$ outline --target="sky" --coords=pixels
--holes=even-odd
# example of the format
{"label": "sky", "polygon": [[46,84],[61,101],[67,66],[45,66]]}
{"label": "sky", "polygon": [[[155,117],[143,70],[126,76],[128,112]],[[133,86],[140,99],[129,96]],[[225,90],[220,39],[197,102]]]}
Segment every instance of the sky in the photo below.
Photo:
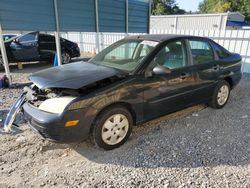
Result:
{"label": "sky", "polygon": [[193,11],[197,11],[198,9],[199,2],[203,1],[201,0],[176,0],[177,3],[181,9],[185,9],[187,11],[191,11],[189,10]]}

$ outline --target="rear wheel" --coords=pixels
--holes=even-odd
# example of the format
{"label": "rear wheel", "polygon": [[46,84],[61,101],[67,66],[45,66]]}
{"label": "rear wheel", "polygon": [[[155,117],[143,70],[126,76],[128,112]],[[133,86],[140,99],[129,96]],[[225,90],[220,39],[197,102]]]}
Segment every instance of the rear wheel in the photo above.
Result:
{"label": "rear wheel", "polygon": [[71,58],[70,53],[64,51],[64,53],[63,51],[61,55],[62,59],[62,64],[66,64],[70,62],[71,60]]}
{"label": "rear wheel", "polygon": [[0,55],[0,70],[4,70],[4,65],[2,57]]}
{"label": "rear wheel", "polygon": [[229,98],[230,94],[230,86],[228,82],[224,80],[222,81],[220,81],[215,88],[212,100],[210,103],[210,105],[211,107],[219,109],[225,106]]}
{"label": "rear wheel", "polygon": [[95,144],[101,148],[105,149],[106,150],[110,150],[118,147],[126,142],[129,137],[131,133],[133,123],[133,119],[130,113],[126,108],[120,107],[111,107],[106,110],[99,115],[94,125],[92,136],[94,136],[92,138]]}

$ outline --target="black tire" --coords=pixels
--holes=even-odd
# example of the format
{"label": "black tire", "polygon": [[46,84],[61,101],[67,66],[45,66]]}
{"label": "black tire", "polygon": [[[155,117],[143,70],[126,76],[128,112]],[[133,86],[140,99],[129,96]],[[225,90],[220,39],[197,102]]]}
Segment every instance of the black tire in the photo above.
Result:
{"label": "black tire", "polygon": [[[209,104],[212,108],[219,109],[224,107],[228,101],[228,100],[230,96],[230,85],[227,81],[223,80],[219,82],[218,83],[215,88],[214,91],[212,99],[210,103]],[[219,100],[218,96],[221,91],[221,90],[223,87],[227,87],[228,91],[227,98],[220,103]]]}
{"label": "black tire", "polygon": [[[126,142],[129,137],[131,133],[133,124],[133,120],[132,116],[129,111],[125,108],[121,106],[114,106],[109,108],[108,108],[105,110],[100,114],[98,116],[93,126],[91,138],[94,144],[101,148],[103,148],[105,150],[111,150],[116,148],[122,145]],[[113,129],[113,132],[111,131],[114,127],[113,128],[109,130],[104,127],[105,123],[111,118],[117,115],[121,115],[125,117],[128,123],[128,127],[126,130],[124,129],[120,130],[118,127],[115,132]],[[119,140],[119,133],[116,135],[115,134],[116,131],[126,131],[126,133],[124,137],[120,137],[123,139],[119,141],[119,142],[115,144],[111,144],[107,143],[108,139],[106,139],[106,142],[102,137],[103,134],[104,136],[104,130],[110,133],[115,137],[115,135]],[[121,122],[125,120],[123,119],[121,119]],[[114,136],[113,134],[114,132]]]}
{"label": "black tire", "polygon": [[4,70],[4,66],[2,56],[0,56],[0,71]]}
{"label": "black tire", "polygon": [[61,54],[62,60],[62,64],[68,64],[71,60],[71,56],[69,52],[65,51],[64,50]]}

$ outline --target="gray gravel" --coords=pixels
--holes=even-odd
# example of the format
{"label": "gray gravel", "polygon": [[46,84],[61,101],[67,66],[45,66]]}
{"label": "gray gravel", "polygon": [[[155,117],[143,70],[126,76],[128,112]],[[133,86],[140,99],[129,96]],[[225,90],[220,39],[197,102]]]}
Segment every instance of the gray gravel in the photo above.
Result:
{"label": "gray gravel", "polygon": [[[0,133],[1,146],[0,151],[0,187],[126,187],[231,187],[250,187],[250,102],[249,98],[250,84],[250,77],[245,77],[233,91],[229,102],[222,110],[215,110],[202,105],[197,106],[163,117],[142,125],[135,127],[131,136],[127,143],[120,148],[110,151],[103,151],[92,146],[88,141],[83,143],[69,145],[52,143],[44,140],[30,130],[23,121],[21,130],[11,135]],[[20,86],[9,89],[1,90],[1,109],[8,108],[20,92]],[[17,74],[17,80],[27,82],[24,75]],[[0,120],[7,113],[3,110],[0,114]]]}

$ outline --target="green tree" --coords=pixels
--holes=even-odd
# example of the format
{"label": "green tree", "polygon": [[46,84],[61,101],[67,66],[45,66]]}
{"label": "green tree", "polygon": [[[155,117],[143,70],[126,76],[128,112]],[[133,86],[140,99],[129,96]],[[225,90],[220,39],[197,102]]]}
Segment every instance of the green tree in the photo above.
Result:
{"label": "green tree", "polygon": [[200,12],[205,13],[220,13],[230,11],[237,11],[241,13],[246,16],[249,16],[250,14],[250,0],[212,0],[204,0],[199,4],[199,8]]}
{"label": "green tree", "polygon": [[164,3],[160,2],[162,1],[157,1],[157,0],[153,2],[152,5],[152,14],[155,15],[161,15],[165,14],[166,9]]}
{"label": "green tree", "polygon": [[155,15],[161,15],[178,14],[184,14],[186,10],[180,9],[175,0],[153,0],[152,3],[152,14]]}
{"label": "green tree", "polygon": [[199,10],[203,13],[221,13],[229,11],[231,8],[231,2],[223,0],[205,0],[199,4]]}
{"label": "green tree", "polygon": [[241,13],[246,16],[249,16],[250,14],[250,0],[239,0],[235,1],[233,0],[229,0],[229,3],[230,1],[232,5],[231,7],[231,11],[237,11]]}

